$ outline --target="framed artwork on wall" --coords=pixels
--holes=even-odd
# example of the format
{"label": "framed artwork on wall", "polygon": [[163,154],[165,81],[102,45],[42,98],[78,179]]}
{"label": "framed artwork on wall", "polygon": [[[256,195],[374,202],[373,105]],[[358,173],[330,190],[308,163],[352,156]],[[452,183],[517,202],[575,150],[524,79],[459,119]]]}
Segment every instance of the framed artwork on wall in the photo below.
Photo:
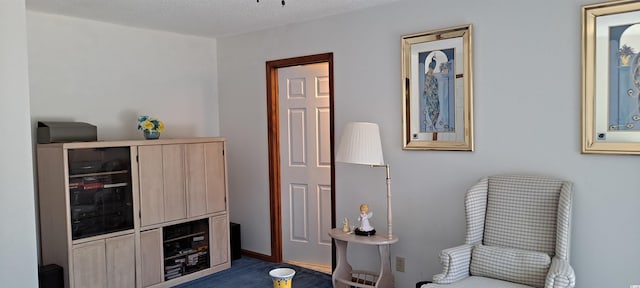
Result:
{"label": "framed artwork on wall", "polygon": [[640,154],[640,1],[615,1],[582,6],[582,148],[581,153],[620,154]]}
{"label": "framed artwork on wall", "polygon": [[460,26],[402,36],[401,40],[403,117],[403,150],[444,150],[473,151],[473,108],[472,73],[472,25]]}

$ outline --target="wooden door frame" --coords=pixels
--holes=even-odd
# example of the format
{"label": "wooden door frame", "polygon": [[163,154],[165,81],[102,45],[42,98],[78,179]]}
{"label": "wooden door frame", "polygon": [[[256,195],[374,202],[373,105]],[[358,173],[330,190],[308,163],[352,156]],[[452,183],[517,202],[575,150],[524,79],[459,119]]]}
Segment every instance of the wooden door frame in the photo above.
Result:
{"label": "wooden door frame", "polygon": [[335,188],[334,148],[334,115],[333,102],[334,96],[333,57],[333,53],[328,53],[311,55],[270,61],[266,61],[267,109],[268,133],[269,167],[269,178],[271,238],[271,255],[263,259],[272,262],[282,262],[282,247],[281,186],[279,126],[278,83],[278,69],[288,67],[302,65],[321,63],[328,63],[329,78],[330,132],[331,170],[330,168],[331,182],[331,227],[335,226]]}

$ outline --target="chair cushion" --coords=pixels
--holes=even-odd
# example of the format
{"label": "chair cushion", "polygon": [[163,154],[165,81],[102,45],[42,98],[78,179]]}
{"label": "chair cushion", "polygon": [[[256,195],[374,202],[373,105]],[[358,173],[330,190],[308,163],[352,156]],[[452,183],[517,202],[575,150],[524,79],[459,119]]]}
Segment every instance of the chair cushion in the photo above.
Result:
{"label": "chair cushion", "polygon": [[545,279],[551,263],[551,259],[549,255],[545,253],[509,248],[498,247],[492,246],[478,245],[473,248],[470,271],[471,275],[489,277],[536,287],[544,287],[545,283]]}
{"label": "chair cushion", "polygon": [[524,285],[501,280],[494,279],[483,277],[475,276],[471,276],[459,281],[454,283],[448,284],[437,284],[433,283],[421,285],[420,288],[531,288],[531,286]]}
{"label": "chair cushion", "polygon": [[560,191],[564,182],[560,180],[541,176],[517,175],[501,175],[489,177],[488,186],[487,206],[484,236],[482,244],[489,246],[507,247],[526,250],[544,252],[550,255],[555,254],[557,216]]}

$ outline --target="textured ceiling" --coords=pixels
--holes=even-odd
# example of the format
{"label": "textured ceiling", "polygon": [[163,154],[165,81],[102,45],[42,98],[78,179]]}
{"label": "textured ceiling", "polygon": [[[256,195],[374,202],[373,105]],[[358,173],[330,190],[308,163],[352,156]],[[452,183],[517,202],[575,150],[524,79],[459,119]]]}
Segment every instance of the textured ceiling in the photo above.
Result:
{"label": "textured ceiling", "polygon": [[282,6],[280,0],[219,0],[26,0],[28,10],[64,15],[136,27],[162,30],[208,37],[217,37],[236,34],[305,21],[388,3],[401,0],[286,0],[286,5]]}

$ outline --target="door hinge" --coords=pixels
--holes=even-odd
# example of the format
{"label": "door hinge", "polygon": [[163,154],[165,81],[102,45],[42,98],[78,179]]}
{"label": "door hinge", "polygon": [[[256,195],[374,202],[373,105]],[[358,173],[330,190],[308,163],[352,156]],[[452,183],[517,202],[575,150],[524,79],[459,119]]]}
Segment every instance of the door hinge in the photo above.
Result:
{"label": "door hinge", "polygon": [[136,155],[136,162],[139,162],[139,157],[140,156]]}

